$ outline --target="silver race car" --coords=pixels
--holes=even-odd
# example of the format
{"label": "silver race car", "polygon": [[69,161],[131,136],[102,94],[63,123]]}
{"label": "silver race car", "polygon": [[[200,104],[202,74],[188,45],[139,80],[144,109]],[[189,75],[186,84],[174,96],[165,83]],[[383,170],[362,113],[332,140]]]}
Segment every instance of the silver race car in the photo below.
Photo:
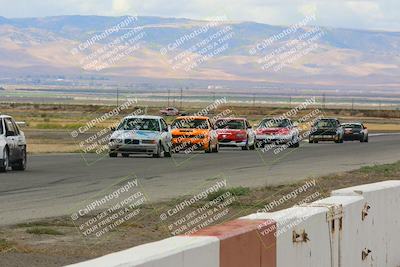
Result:
{"label": "silver race car", "polygon": [[171,157],[172,145],[171,143],[172,137],[169,127],[163,118],[158,116],[127,116],[122,121],[114,131],[111,136],[109,142],[109,157],[117,157],[119,153],[124,157],[129,157],[130,154],[136,154],[138,153],[151,155],[156,158],[164,156],[167,157]]}

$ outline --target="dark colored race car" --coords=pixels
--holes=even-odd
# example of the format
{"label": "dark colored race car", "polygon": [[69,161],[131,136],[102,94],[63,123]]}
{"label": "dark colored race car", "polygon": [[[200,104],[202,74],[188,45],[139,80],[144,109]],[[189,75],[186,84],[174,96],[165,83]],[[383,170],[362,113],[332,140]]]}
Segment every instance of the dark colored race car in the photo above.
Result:
{"label": "dark colored race car", "polygon": [[368,142],[368,129],[362,123],[356,122],[352,122],[348,123],[344,123],[343,122],[342,127],[344,130],[344,140],[347,141],[353,141]]}
{"label": "dark colored race car", "polygon": [[344,139],[344,132],[339,120],[332,118],[325,118],[316,121],[311,130],[309,137],[309,143],[317,143],[320,141],[333,141],[336,143],[343,143]]}

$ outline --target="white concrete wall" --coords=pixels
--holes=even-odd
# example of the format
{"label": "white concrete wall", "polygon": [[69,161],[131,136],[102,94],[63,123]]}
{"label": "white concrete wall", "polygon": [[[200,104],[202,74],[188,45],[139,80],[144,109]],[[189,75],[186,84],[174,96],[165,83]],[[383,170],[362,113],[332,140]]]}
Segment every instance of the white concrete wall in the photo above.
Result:
{"label": "white concrete wall", "polygon": [[76,267],[129,267],[133,266],[138,267],[185,267],[189,266],[198,267],[219,267],[219,239],[214,237],[173,237],[160,241],[147,244],[122,251],[78,264],[70,265]]}
{"label": "white concrete wall", "polygon": [[[242,219],[263,220],[271,219],[276,221],[277,225],[277,266],[285,266],[289,267],[294,266],[314,266],[319,267],[326,266],[330,266],[330,252],[328,244],[329,238],[328,226],[326,220],[326,216],[327,208],[315,207],[294,207],[289,209],[271,213],[259,213],[244,217]],[[293,231],[299,233],[304,230],[306,232],[310,241],[303,243],[292,243]]]}
{"label": "white concrete wall", "polygon": [[[276,244],[277,248],[277,267],[284,267],[381,267],[400,267],[400,181],[387,181],[380,183],[365,185],[333,191],[331,197],[309,204],[272,213],[257,213],[241,218],[253,220],[274,220],[277,224]],[[175,237],[161,241],[137,247],[72,266],[79,267],[99,266],[110,267],[114,266],[151,267],[220,267],[219,257],[220,249],[220,243],[217,237]],[[305,242],[293,242],[293,232],[301,233],[305,231],[309,240]],[[363,221],[362,214],[366,206],[371,206]],[[362,253],[364,249],[372,251],[362,260]]]}
{"label": "white concrete wall", "polygon": [[363,222],[359,211],[355,217],[351,223],[359,226],[359,233],[357,242],[354,233],[344,237],[344,242],[349,250],[355,243],[359,248],[372,250],[370,254],[362,264],[351,266],[400,266],[400,181],[387,181],[379,183],[371,184],[359,186],[333,191],[331,195],[341,197],[348,195],[362,196],[364,199],[364,203],[371,207]]}

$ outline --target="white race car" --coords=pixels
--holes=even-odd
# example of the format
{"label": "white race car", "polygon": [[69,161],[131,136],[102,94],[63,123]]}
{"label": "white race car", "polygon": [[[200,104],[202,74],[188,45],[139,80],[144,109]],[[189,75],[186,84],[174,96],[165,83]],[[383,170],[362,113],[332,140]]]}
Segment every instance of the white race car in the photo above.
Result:
{"label": "white race car", "polygon": [[23,132],[19,129],[18,124],[24,124],[22,123],[16,123],[12,117],[4,115],[0,115],[0,172],[7,172],[10,166],[14,170],[25,170],[27,162],[27,151],[26,140]]}
{"label": "white race car", "polygon": [[263,147],[267,144],[285,144],[292,148],[296,148],[300,146],[299,131],[297,127],[290,119],[284,118],[285,119],[266,118],[259,124],[256,130],[256,136],[257,142],[259,147]]}
{"label": "white race car", "polygon": [[109,145],[109,157],[117,157],[119,153],[124,157],[129,157],[130,154],[136,154],[138,153],[151,155],[156,158],[164,156],[167,157],[171,157],[172,149],[172,135],[169,127],[163,118],[158,116],[129,116],[124,118],[117,128],[114,131],[110,138]]}

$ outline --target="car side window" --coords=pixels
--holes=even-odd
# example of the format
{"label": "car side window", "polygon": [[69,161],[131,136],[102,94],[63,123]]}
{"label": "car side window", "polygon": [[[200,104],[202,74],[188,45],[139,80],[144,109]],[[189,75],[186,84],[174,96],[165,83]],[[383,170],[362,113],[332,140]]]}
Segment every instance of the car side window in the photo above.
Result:
{"label": "car side window", "polygon": [[20,131],[18,125],[14,122],[16,121],[12,120],[12,124],[13,124],[15,130],[15,134],[18,135],[20,135]]}
{"label": "car side window", "polygon": [[4,134],[3,125],[3,119],[0,119],[0,133],[1,135]]}
{"label": "car side window", "polygon": [[17,134],[15,127],[14,129],[13,121],[12,123],[11,119],[7,118],[5,120],[6,132],[11,132],[13,133],[9,136],[16,136],[16,132]]}
{"label": "car side window", "polygon": [[168,126],[166,122],[162,119],[161,120],[161,127],[163,131],[168,131]]}

